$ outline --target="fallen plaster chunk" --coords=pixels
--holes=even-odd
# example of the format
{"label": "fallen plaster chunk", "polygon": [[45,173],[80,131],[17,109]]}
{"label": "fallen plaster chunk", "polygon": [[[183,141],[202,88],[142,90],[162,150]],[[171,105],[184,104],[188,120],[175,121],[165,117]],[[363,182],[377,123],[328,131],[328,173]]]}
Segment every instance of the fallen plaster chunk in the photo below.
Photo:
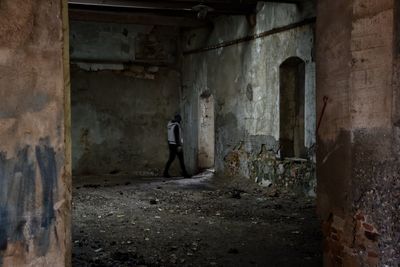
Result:
{"label": "fallen plaster chunk", "polygon": [[269,187],[273,184],[270,180],[266,180],[262,179],[259,183],[260,186],[265,187]]}
{"label": "fallen plaster chunk", "polygon": [[97,63],[87,63],[80,62],[76,64],[79,66],[78,67],[84,70],[89,71],[111,70],[123,70],[124,68],[123,64],[107,63],[101,63],[103,64]]}

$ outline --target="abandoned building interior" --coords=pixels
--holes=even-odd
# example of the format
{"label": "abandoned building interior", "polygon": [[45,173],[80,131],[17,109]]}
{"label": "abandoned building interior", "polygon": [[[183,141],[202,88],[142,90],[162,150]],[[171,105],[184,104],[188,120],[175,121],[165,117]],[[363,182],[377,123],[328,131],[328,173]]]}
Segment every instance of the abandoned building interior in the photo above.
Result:
{"label": "abandoned building interior", "polygon": [[[0,267],[31,266],[321,266],[400,267],[400,40],[400,2],[395,0],[76,0],[0,0]],[[187,177],[176,158],[166,178],[165,166],[170,152],[167,124],[179,114],[182,119],[180,126],[184,162],[191,177]]]}

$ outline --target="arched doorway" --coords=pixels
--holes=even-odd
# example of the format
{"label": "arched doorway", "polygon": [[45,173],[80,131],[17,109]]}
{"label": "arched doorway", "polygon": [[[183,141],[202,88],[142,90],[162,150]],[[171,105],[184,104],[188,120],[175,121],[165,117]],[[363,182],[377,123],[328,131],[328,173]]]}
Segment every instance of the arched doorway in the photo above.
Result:
{"label": "arched doorway", "polygon": [[306,157],[305,140],[305,125],[304,121],[305,107],[305,62],[301,59],[297,57],[291,57],[283,62],[280,66],[280,152],[282,158],[289,157],[303,158]]}

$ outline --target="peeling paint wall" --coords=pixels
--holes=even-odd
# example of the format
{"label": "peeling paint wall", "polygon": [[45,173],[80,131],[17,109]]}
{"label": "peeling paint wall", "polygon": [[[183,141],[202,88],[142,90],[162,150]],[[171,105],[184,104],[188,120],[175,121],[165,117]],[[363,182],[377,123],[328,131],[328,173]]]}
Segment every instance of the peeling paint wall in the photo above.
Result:
{"label": "peeling paint wall", "polygon": [[[310,160],[313,156],[312,148],[315,143],[315,64],[313,60],[313,46],[314,40],[313,25],[309,24],[286,31],[234,45],[205,52],[185,55],[183,61],[183,93],[185,121],[191,127],[186,137],[189,141],[185,149],[191,169],[195,170],[197,166],[197,153],[199,96],[207,89],[211,92],[215,100],[216,156],[216,169],[219,174],[232,174],[231,167],[226,160],[239,147],[250,156],[238,161],[235,175],[260,179],[254,176],[250,170],[253,163],[248,161],[260,152],[263,146],[266,150],[275,155],[279,148],[279,66],[287,59],[291,57],[298,57],[304,61],[306,74],[305,87],[305,140],[305,146],[311,151]],[[186,32],[183,39],[183,47],[186,51],[235,39],[295,23],[314,16],[312,5],[298,6],[291,4],[265,3],[259,6],[256,25],[252,26],[245,17],[221,17],[215,20],[213,29],[203,29]]]}
{"label": "peeling paint wall", "polygon": [[70,25],[71,57],[72,61],[89,61],[94,62],[98,61],[101,63],[107,62],[126,63],[130,62],[152,64],[158,65],[163,64],[176,64],[178,48],[177,43],[179,30],[175,27],[128,24],[75,21],[71,21]]}
{"label": "peeling paint wall", "polygon": [[70,266],[70,165],[68,135],[67,137],[69,115],[67,106],[69,105],[68,76],[68,51],[63,29],[67,32],[66,1],[33,1],[5,0],[0,3],[0,97],[2,101],[0,108],[0,266]]}
{"label": "peeling paint wall", "polygon": [[208,90],[201,95],[199,103],[199,135],[198,150],[199,148],[198,157],[198,165],[199,169],[214,168],[215,135],[215,129],[214,125],[215,121],[214,114],[214,100],[213,96],[208,94]]}
{"label": "peeling paint wall", "polygon": [[71,22],[71,46],[73,67],[71,72],[72,94],[72,129],[73,151],[73,170],[75,175],[96,175],[113,174],[141,176],[154,176],[162,174],[168,155],[166,124],[179,109],[180,71],[178,67],[177,49],[178,29],[170,27],[84,22]]}
{"label": "peeling paint wall", "polygon": [[390,0],[375,1],[347,0],[334,1],[320,0],[318,5],[317,40],[317,110],[320,117],[323,105],[323,97],[327,96],[329,100],[318,135],[317,162],[318,188],[318,211],[324,223],[324,233],[325,237],[324,256],[325,266],[400,266],[400,231],[399,227],[400,215],[399,152],[398,110],[399,72],[396,65],[394,26],[399,17],[395,16],[394,1]]}

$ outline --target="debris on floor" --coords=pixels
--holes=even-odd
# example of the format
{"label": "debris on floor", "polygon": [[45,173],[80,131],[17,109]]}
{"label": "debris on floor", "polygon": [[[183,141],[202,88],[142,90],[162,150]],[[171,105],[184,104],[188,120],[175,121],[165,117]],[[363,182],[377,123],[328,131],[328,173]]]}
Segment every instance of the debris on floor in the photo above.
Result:
{"label": "debris on floor", "polygon": [[118,266],[299,266],[322,266],[320,227],[315,215],[313,199],[297,197],[286,193],[272,196],[270,191],[238,181],[225,181],[205,175],[192,178],[164,181],[158,178],[135,180],[121,180],[96,184],[91,181],[90,186],[85,186],[85,180],[77,178],[74,189],[73,204],[73,266],[113,267]]}

